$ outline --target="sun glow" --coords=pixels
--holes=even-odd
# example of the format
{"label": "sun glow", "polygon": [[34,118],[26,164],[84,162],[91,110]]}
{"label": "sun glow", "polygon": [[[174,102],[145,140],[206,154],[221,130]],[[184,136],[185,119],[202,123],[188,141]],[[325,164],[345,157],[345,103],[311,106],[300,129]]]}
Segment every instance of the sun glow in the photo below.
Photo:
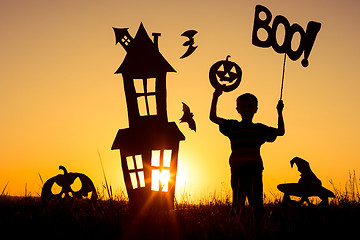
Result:
{"label": "sun glow", "polygon": [[168,192],[168,188],[170,177],[170,170],[162,170],[160,173],[159,169],[154,169],[156,170],[152,170],[152,182],[151,190],[158,191]]}
{"label": "sun glow", "polygon": [[177,192],[181,192],[185,189],[186,185],[187,175],[188,174],[186,168],[185,169],[182,165],[180,166],[179,166],[177,170],[176,183],[176,190]]}
{"label": "sun glow", "polygon": [[168,191],[168,187],[170,178],[170,171],[168,170],[162,170],[162,172],[160,174],[160,182],[162,191]]}

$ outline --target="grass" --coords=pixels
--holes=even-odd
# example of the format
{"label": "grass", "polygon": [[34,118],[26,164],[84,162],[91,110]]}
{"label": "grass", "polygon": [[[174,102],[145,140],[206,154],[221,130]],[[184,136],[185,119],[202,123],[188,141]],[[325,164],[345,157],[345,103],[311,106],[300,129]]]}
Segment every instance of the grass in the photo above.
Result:
{"label": "grass", "polygon": [[104,184],[102,192],[99,191],[100,200],[93,202],[89,200],[77,200],[61,202],[54,202],[42,203],[39,198],[28,195],[24,197],[12,197],[5,193],[5,187],[0,197],[0,233],[1,239],[21,239],[25,238],[50,239],[317,239],[343,239],[357,236],[360,223],[360,195],[358,189],[358,183],[354,172],[349,174],[350,178],[344,187],[336,188],[333,183],[333,190],[336,196],[327,208],[306,206],[296,207],[284,207],[279,198],[266,201],[264,218],[255,224],[247,207],[241,216],[230,215],[231,205],[230,196],[216,193],[203,198],[200,202],[194,204],[187,201],[176,203],[174,211],[153,213],[150,217],[140,217],[131,213],[128,208],[128,201],[124,193],[115,196],[109,193],[109,186]]}
{"label": "grass", "polygon": [[114,200],[101,200],[94,202],[86,200],[79,200],[63,202],[51,202],[45,204],[35,197],[28,197],[16,198],[7,196],[0,199],[0,222],[1,236],[16,239],[35,237],[39,239],[182,239],[297,239],[321,237],[321,239],[338,239],[357,235],[359,223],[360,209],[359,203],[331,204],[328,208],[308,207],[289,207],[285,208],[279,203],[266,203],[265,208],[265,216],[257,226],[251,219],[248,209],[240,217],[229,214],[231,208],[230,204],[219,201],[209,201],[205,203],[193,204],[177,204],[174,211],[157,213],[149,218],[140,219],[128,211],[128,202],[120,199]]}

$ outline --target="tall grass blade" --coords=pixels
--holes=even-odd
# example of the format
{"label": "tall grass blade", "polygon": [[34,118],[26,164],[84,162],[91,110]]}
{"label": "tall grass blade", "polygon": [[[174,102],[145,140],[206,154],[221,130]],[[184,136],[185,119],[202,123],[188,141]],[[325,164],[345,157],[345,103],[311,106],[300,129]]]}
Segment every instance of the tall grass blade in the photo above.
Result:
{"label": "tall grass blade", "polygon": [[8,181],[3,189],[3,190],[0,196],[3,196],[6,189],[8,185],[9,181]]}
{"label": "tall grass blade", "polygon": [[112,200],[112,189],[109,187],[106,176],[103,165],[102,159],[99,150],[98,153],[102,169],[103,174],[104,176],[106,189],[108,194],[109,199]]}
{"label": "tall grass blade", "polygon": [[38,171],[38,174],[42,185],[43,187],[44,183],[40,173]]}

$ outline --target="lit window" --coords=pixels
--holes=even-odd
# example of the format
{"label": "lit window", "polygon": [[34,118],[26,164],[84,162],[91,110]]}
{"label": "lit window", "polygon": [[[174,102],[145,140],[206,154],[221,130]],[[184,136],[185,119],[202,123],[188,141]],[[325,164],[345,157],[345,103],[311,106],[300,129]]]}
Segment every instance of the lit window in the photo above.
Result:
{"label": "lit window", "polygon": [[165,167],[170,167],[171,159],[172,150],[164,150],[163,165]]}
{"label": "lit window", "polygon": [[152,170],[152,179],[151,190],[158,191],[159,191],[160,179],[160,170],[158,169],[154,169],[156,170]]}
{"label": "lit window", "polygon": [[145,78],[143,79],[134,79],[134,83],[135,89],[137,96],[137,100],[139,111],[140,116],[157,115],[156,93],[156,78]]}
{"label": "lit window", "polygon": [[132,156],[127,156],[129,157],[126,157],[128,169],[130,170],[134,170],[135,168],[134,161]]}
{"label": "lit window", "polygon": [[160,150],[154,150],[152,151],[151,166],[154,166],[159,167],[160,165]]}
{"label": "lit window", "polygon": [[130,43],[131,40],[130,40],[125,34],[121,40],[126,46]]}
{"label": "lit window", "polygon": [[144,173],[145,172],[142,171],[138,172],[138,174],[140,183],[140,187],[145,187],[145,182]]}
{"label": "lit window", "polygon": [[156,91],[156,78],[148,78],[147,81],[147,91],[150,93],[155,93]]}
{"label": "lit window", "polygon": [[146,101],[146,100],[145,96],[139,96],[138,98],[137,96],[138,107],[140,116],[145,116],[149,115],[148,112]]}
{"label": "lit window", "polygon": [[142,159],[142,155],[135,155],[135,159],[133,156],[130,156],[126,157],[126,158],[128,169],[130,173],[130,178],[133,189],[135,189],[139,187],[145,187],[145,181],[143,167]]}
{"label": "lit window", "polygon": [[142,79],[134,79],[134,84],[136,93],[144,93],[144,80]]}
{"label": "lit window", "polygon": [[142,159],[142,155],[135,155],[136,167],[138,169],[142,169],[143,167]]}
{"label": "lit window", "polygon": [[147,101],[148,99],[149,111],[149,115],[157,115],[157,110],[156,106],[157,108],[156,101],[156,96],[154,95],[150,95],[152,96],[148,96]]}
{"label": "lit window", "polygon": [[151,186],[151,190],[156,191],[158,191],[167,192],[169,187],[170,174],[170,170],[172,150],[153,150],[151,156],[151,165],[153,169],[152,171]]}
{"label": "lit window", "polygon": [[161,173],[159,169],[153,169],[152,172],[152,183],[151,190],[156,191],[168,192],[168,186],[170,178],[170,170],[162,170]]}
{"label": "lit window", "polygon": [[166,192],[168,191],[168,186],[170,178],[170,170],[162,170],[160,174],[160,181],[161,187],[161,191]]}
{"label": "lit window", "polygon": [[131,172],[130,175],[131,182],[134,190],[135,189],[139,186],[137,184],[136,173],[135,172]]}

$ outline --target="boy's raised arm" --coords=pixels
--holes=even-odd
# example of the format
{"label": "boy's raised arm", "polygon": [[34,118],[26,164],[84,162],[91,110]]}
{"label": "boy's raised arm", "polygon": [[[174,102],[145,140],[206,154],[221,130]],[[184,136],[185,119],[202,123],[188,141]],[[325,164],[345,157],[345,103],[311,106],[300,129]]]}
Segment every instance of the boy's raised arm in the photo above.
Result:
{"label": "boy's raised arm", "polygon": [[278,105],[277,103],[278,118],[278,122],[277,135],[279,136],[283,136],[285,133],[285,129],[283,116],[282,112],[283,112],[284,105],[282,100],[279,100]]}
{"label": "boy's raised arm", "polygon": [[213,94],[213,96],[211,105],[210,114],[210,120],[215,123],[219,125],[223,123],[224,119],[217,116],[217,104],[219,96],[222,94],[222,90],[217,88]]}

